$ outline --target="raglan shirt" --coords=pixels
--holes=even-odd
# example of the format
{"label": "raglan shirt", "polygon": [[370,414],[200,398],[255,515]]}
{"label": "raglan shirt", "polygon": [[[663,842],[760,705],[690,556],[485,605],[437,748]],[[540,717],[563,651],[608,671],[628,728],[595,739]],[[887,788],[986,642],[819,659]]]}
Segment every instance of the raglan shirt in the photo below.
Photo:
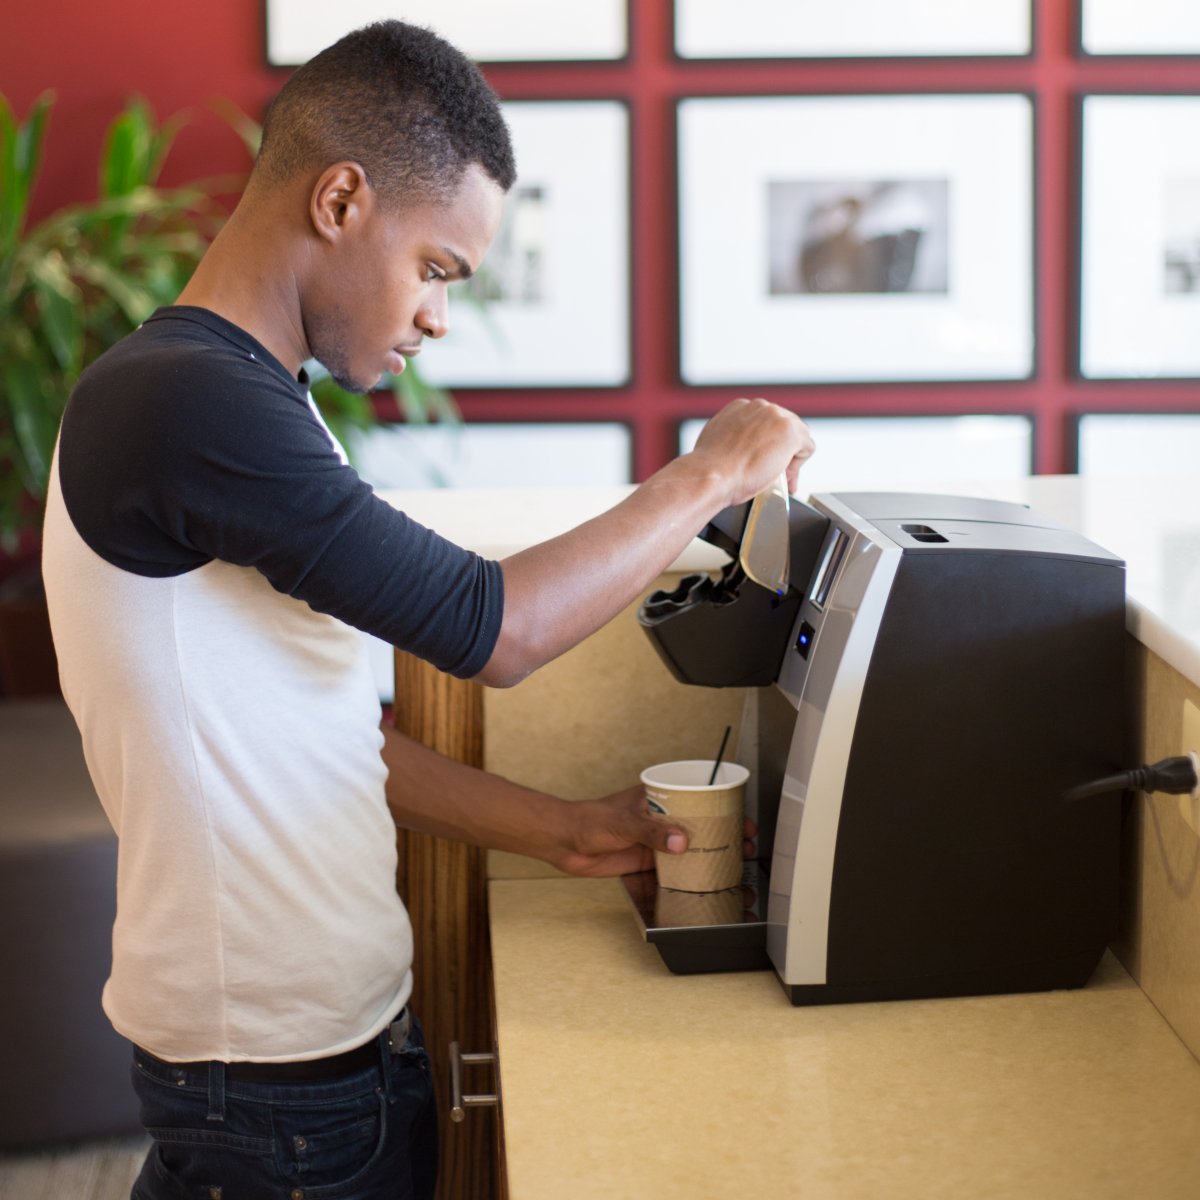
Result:
{"label": "raglan shirt", "polygon": [[299,380],[249,334],[207,310],[182,306],[160,310],[83,373],[64,414],[47,503],[43,569],[64,695],[80,727],[89,771],[120,841],[112,967],[102,1001],[117,1031],[166,1060],[284,1061],[327,1056],[363,1043],[387,1024],[411,991],[412,930],[395,890],[395,835],[385,801],[379,704],[361,629],[463,678],[479,673],[495,646],[504,605],[500,566],[451,544],[379,499],[348,465]]}

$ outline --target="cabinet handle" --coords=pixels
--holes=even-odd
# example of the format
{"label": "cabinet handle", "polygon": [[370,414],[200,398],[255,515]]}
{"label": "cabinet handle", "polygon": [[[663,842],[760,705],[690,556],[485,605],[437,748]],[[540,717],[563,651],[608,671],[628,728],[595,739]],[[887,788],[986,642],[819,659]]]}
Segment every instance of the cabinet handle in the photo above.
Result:
{"label": "cabinet handle", "polygon": [[499,1106],[498,1095],[494,1093],[476,1094],[463,1094],[461,1077],[463,1064],[496,1064],[496,1054],[489,1052],[464,1053],[457,1041],[451,1041],[449,1048],[451,1106],[450,1115],[453,1122],[461,1122],[465,1119],[467,1107]]}

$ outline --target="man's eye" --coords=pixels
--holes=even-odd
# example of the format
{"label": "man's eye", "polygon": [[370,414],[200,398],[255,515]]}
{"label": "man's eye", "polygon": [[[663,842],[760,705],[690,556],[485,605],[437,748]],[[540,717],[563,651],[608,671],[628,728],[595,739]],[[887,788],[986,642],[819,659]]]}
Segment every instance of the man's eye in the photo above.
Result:
{"label": "man's eye", "polygon": [[435,264],[430,263],[427,267],[426,281],[430,282],[446,278],[446,272]]}

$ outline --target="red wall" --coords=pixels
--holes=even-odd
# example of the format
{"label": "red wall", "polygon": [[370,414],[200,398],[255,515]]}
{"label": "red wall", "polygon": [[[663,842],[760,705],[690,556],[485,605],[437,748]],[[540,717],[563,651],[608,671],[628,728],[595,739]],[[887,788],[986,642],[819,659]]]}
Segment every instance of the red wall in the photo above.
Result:
{"label": "red wall", "polygon": [[[1200,410],[1200,387],[1193,383],[1085,383],[1071,378],[1071,312],[1074,302],[1073,96],[1078,90],[1200,91],[1200,61],[1082,61],[1074,53],[1074,0],[1037,0],[1034,57],[1017,61],[910,61],[753,64],[676,62],[671,50],[671,7],[667,0],[631,0],[632,51],[627,63],[578,66],[491,67],[487,73],[501,95],[514,98],[623,97],[631,103],[633,136],[633,384],[623,389],[558,391],[459,391],[459,403],[468,420],[589,418],[626,421],[635,429],[635,473],[641,479],[672,454],[679,420],[710,413],[736,392],[722,388],[685,388],[677,381],[676,248],[673,203],[673,101],[686,94],[757,92],[1023,90],[1037,96],[1038,284],[1037,374],[1033,381],[997,384],[772,387],[763,393],[807,415],[961,412],[1030,413],[1036,417],[1036,470],[1058,472],[1069,466],[1069,416],[1081,410]],[[216,97],[228,97],[257,118],[286,75],[265,65],[262,0],[210,0],[206,3],[149,5],[135,0],[35,0],[6,6],[0,21],[0,89],[21,114],[47,86],[59,93],[35,215],[66,201],[91,196],[101,131],[131,92],[148,96],[161,116],[192,107],[197,119],[181,134],[163,180],[168,183],[244,170],[248,162],[237,138],[206,106]]]}

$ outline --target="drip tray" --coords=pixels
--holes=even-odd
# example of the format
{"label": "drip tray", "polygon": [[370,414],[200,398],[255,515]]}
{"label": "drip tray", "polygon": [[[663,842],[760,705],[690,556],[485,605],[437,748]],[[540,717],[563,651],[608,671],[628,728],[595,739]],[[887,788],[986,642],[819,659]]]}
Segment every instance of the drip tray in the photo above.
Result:
{"label": "drip tray", "polygon": [[679,974],[708,973],[770,969],[766,946],[767,873],[759,862],[747,861],[740,886],[720,892],[690,893],[659,887],[654,870],[622,876],[622,880],[646,940],[655,945],[669,971]]}

